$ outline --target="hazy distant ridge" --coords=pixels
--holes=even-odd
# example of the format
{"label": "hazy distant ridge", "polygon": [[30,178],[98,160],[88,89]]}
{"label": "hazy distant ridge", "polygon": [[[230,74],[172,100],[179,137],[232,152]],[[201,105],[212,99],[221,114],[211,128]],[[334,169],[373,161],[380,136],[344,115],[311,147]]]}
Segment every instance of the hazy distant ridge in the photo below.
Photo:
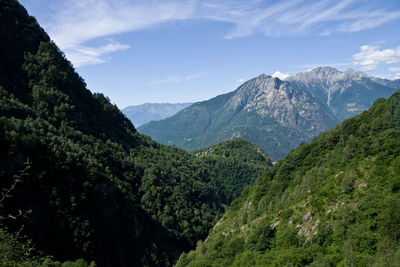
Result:
{"label": "hazy distant ridge", "polygon": [[138,127],[151,121],[156,120],[161,120],[169,117],[174,115],[181,110],[191,105],[193,103],[178,103],[174,104],[168,103],[145,103],[145,104],[129,106],[121,110],[127,117],[131,120],[135,127]]}

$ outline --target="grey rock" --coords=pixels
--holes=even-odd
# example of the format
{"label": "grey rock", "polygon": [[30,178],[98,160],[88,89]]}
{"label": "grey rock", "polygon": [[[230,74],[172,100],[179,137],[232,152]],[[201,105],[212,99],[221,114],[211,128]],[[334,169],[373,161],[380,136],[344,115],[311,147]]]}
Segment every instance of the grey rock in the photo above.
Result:
{"label": "grey rock", "polygon": [[373,102],[382,97],[387,97],[400,88],[400,80],[393,81],[369,76],[362,72],[351,69],[344,72],[339,71],[331,67],[319,67],[310,71],[297,74],[288,78],[287,81],[297,84],[297,86],[309,91],[320,101],[326,104],[337,118],[340,121],[358,114],[372,106]]}
{"label": "grey rock", "polygon": [[314,136],[333,127],[342,120],[360,113],[368,108],[380,97],[388,97],[400,87],[400,80],[392,81],[369,76],[362,72],[350,70],[342,72],[330,67],[320,67],[310,71],[294,75],[283,81],[265,74],[260,75],[244,83],[233,92],[215,97],[210,100],[196,103],[182,110],[170,118],[156,122],[151,122],[140,127],[139,131],[150,136],[157,141],[164,144],[177,146],[190,151],[198,150],[232,138],[240,137],[245,138],[261,147],[273,161],[280,159],[301,143],[311,141]]}

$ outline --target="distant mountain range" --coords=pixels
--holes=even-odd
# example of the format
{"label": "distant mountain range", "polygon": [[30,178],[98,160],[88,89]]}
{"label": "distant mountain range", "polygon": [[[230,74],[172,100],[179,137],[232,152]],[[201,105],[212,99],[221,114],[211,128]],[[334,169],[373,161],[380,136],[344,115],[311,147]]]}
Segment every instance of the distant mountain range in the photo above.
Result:
{"label": "distant mountain range", "polygon": [[196,103],[169,118],[159,121],[153,121],[138,128],[139,131],[150,136],[155,140],[162,143],[176,146],[192,151],[206,147],[222,141],[238,137],[243,137],[260,146],[273,161],[285,156],[289,150],[293,149],[303,142],[307,142],[320,133],[331,128],[344,119],[360,113],[370,107],[376,99],[389,96],[400,87],[400,80],[393,81],[369,76],[364,73],[351,70],[343,72],[331,67],[320,67],[310,71],[294,75],[283,81],[268,75],[262,74],[246,82],[233,92],[215,97],[207,101]]}
{"label": "distant mountain range", "polygon": [[129,106],[121,110],[131,121],[136,128],[151,121],[156,120],[161,120],[174,115],[181,110],[191,105],[193,103],[178,103],[174,104],[168,103],[147,103],[139,105]]}

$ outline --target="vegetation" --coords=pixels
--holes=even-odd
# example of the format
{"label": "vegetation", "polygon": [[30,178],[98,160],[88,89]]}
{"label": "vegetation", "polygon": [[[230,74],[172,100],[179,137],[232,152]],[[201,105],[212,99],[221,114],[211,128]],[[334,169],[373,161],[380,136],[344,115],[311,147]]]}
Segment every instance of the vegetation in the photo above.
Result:
{"label": "vegetation", "polygon": [[[78,266],[112,266],[171,266],[184,250],[176,266],[304,266],[400,266],[400,91],[387,100],[379,99],[370,110],[321,135],[309,144],[303,144],[272,167],[267,167],[254,186],[247,186],[216,225],[225,206],[271,162],[258,147],[242,139],[233,140],[190,154],[180,149],[161,145],[138,133],[129,120],[103,94],[92,94],[64,56],[32,17],[14,0],[4,0],[0,6],[0,168],[0,187],[3,193],[0,203],[0,265],[5,266]],[[28,160],[30,168],[22,174],[15,176]],[[198,241],[194,251],[196,240],[204,240],[214,225],[206,241]]]}
{"label": "vegetation", "polygon": [[[21,236],[22,226],[20,230],[14,234],[10,234],[4,226],[3,227],[4,222],[8,220],[13,221],[21,217],[27,217],[31,210],[22,212],[20,209],[18,214],[0,214],[0,260],[1,266],[35,266],[74,267],[93,267],[97,265],[93,262],[89,265],[83,259],[79,259],[74,262],[69,261],[62,263],[54,260],[48,256],[42,256],[42,254],[34,249],[32,242],[24,236]],[[30,167],[29,162],[26,162],[26,167],[14,176],[13,184],[8,188],[3,188],[0,200],[0,208],[4,210],[4,203],[7,198],[12,198],[13,191],[16,189],[17,185],[21,182],[23,177],[28,175],[28,171]]]}
{"label": "vegetation", "polygon": [[[292,148],[298,146],[300,140],[309,139],[304,134],[293,128],[285,126],[268,116],[262,116],[255,111],[239,110],[230,108],[229,101],[236,95],[234,91],[203,102],[195,103],[171,117],[158,121],[152,121],[139,127],[138,131],[150,136],[155,140],[163,144],[170,144],[184,149],[188,151],[196,151],[202,148],[208,147],[223,141],[232,139],[232,136],[239,136],[245,138],[255,144],[259,145],[274,160],[281,158]],[[277,135],[283,132],[287,133],[284,135]],[[334,126],[335,122],[330,124]]]}
{"label": "vegetation", "polygon": [[[222,204],[227,199],[220,188],[221,174],[214,172],[212,164],[180,149],[161,145],[138,133],[130,121],[103,94],[92,94],[72,66],[36,22],[16,0],[5,0],[0,6],[0,128],[0,188],[13,188],[12,197],[5,199],[0,211],[0,215],[17,214],[21,211],[32,211],[26,216],[21,216],[2,222],[0,234],[0,244],[12,257],[2,258],[2,265],[25,264],[37,265],[59,261],[83,259],[90,263],[93,259],[99,266],[170,266],[182,252],[195,246],[195,241],[206,237],[210,228],[215,224],[223,210]],[[26,160],[30,162],[29,175],[22,177],[20,182],[13,187],[15,173],[22,169]],[[41,251],[45,258],[35,258],[35,251]],[[46,255],[54,256],[54,261],[49,259]],[[29,239],[33,245],[25,246]],[[243,185],[232,180],[233,185]]]}
{"label": "vegetation", "polygon": [[352,70],[341,72],[331,67],[318,67],[308,72],[295,74],[285,81],[263,74],[247,81],[234,91],[202,102],[195,103],[189,107],[173,116],[163,120],[150,122],[138,128],[139,132],[149,135],[155,140],[161,143],[177,146],[189,151],[197,150],[236,137],[243,137],[262,148],[274,162],[281,159],[292,149],[296,148],[303,142],[309,142],[322,132],[335,127],[339,122],[358,114],[367,109],[379,98],[388,97],[400,87],[400,80],[393,81],[371,77],[363,73]]}
{"label": "vegetation", "polygon": [[263,173],[254,186],[246,188],[240,197],[232,202],[230,209],[212,231],[205,242],[198,242],[196,250],[182,254],[176,266],[366,266],[400,266],[400,233],[399,228],[400,216],[400,90],[387,100],[381,98],[367,111],[356,117],[345,121],[335,129],[325,132],[308,144],[303,144]]}
{"label": "vegetation", "polygon": [[261,175],[267,166],[272,166],[271,160],[268,157],[259,147],[242,138],[237,138],[231,140],[225,141],[205,149],[194,152],[196,156],[209,166],[209,169],[215,172],[215,178],[213,181],[220,192],[221,199],[222,203],[229,204],[234,199],[240,196],[241,191],[248,185],[253,185],[257,177]]}
{"label": "vegetation", "polygon": [[96,265],[94,261],[89,264],[83,259],[79,259],[73,262],[69,261],[62,262],[56,261],[51,257],[47,256],[43,256],[38,252],[34,248],[30,240],[26,238],[22,237],[17,234],[12,234],[8,233],[4,228],[0,228],[0,260],[1,266],[8,267],[20,266],[29,267],[95,267]]}

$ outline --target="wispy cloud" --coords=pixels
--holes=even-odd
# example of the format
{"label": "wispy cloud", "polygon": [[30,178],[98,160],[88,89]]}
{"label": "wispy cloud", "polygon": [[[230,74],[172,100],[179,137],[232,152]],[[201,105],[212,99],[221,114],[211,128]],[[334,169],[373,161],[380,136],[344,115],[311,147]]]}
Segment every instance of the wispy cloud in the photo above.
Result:
{"label": "wispy cloud", "polygon": [[400,62],[400,46],[396,48],[381,49],[379,45],[364,45],[360,47],[360,52],[353,55],[354,65],[361,65],[361,70],[367,71],[376,69],[379,64],[392,64]]}
{"label": "wispy cloud", "polygon": [[87,46],[77,45],[68,49],[68,59],[73,62],[76,67],[87,65],[103,63],[105,62],[104,55],[114,52],[118,51],[122,51],[130,48],[130,46],[126,44],[122,44],[115,42],[108,44],[104,46],[96,47],[97,48]]}
{"label": "wispy cloud", "polygon": [[204,19],[227,22],[232,24],[232,29],[226,33],[225,38],[229,39],[248,36],[258,33],[273,36],[314,34],[315,35],[328,35],[337,32],[354,32],[374,28],[394,20],[400,19],[400,10],[395,0],[382,1],[340,0],[335,1],[325,0],[312,2],[308,0],[287,0],[283,1],[261,0],[151,0],[144,1],[134,0],[90,0],[84,1],[64,0],[56,10],[52,10],[52,16],[44,20],[46,29],[75,66],[79,66],[104,62],[106,54],[130,48],[128,44],[106,42],[104,46],[97,48],[89,45],[90,41],[114,37],[118,34],[150,28],[168,21],[192,19]]}
{"label": "wispy cloud", "polygon": [[155,85],[171,83],[180,83],[185,82],[196,79],[204,75],[200,74],[191,74],[189,75],[184,76],[174,75],[170,76],[161,78],[156,78],[149,82],[150,85]]}
{"label": "wispy cloud", "polygon": [[58,44],[75,66],[80,66],[105,62],[104,55],[117,51],[128,49],[130,45],[111,42],[99,48],[90,47],[87,43],[100,38],[107,38],[117,34],[144,29],[171,20],[186,19],[193,16],[192,5],[189,1],[183,4],[179,2],[165,1],[137,1],[119,0],[115,1],[107,0],[89,0],[85,1],[67,0],[59,7],[59,12],[56,12],[46,23],[48,32],[54,41]]}
{"label": "wispy cloud", "polygon": [[399,72],[400,74],[400,67],[392,67],[394,68],[389,68],[389,71],[394,72]]}
{"label": "wispy cloud", "polygon": [[[271,36],[306,34],[329,35],[335,32],[355,32],[377,27],[394,20],[400,19],[400,10],[396,10],[386,6],[386,8],[382,5],[382,1],[339,0],[335,1],[328,0],[316,1],[313,2],[305,0],[267,1],[251,1],[218,1],[218,4],[213,6],[216,11],[214,18],[234,23],[235,28],[225,36],[227,39],[247,36],[257,33],[261,33]],[[248,3],[250,4],[244,6],[238,3]],[[386,4],[390,4],[389,0]]]}
{"label": "wispy cloud", "polygon": [[394,79],[400,79],[400,67],[392,67],[388,69],[389,71],[393,73],[392,75]]}

